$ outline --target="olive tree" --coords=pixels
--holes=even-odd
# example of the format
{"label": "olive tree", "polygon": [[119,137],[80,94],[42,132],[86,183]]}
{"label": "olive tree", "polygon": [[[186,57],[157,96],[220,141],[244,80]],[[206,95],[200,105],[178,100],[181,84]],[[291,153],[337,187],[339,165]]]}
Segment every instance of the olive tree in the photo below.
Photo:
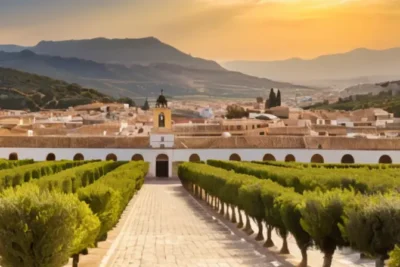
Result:
{"label": "olive tree", "polygon": [[301,252],[302,260],[298,267],[308,267],[308,261],[307,252],[308,248],[312,246],[312,240],[310,235],[302,228],[301,223],[301,216],[300,209],[302,205],[303,201],[303,196],[297,193],[293,192],[289,193],[286,193],[277,198],[276,202],[280,209],[281,218],[286,228],[294,237],[297,245]]}
{"label": "olive tree", "polygon": [[345,218],[341,228],[343,234],[348,240],[352,247],[360,251],[376,257],[376,267],[383,267],[385,260],[389,258],[389,252],[395,248],[395,245],[400,243],[400,198],[397,193],[396,195],[388,195],[360,196],[353,199],[352,203],[345,211]]}
{"label": "olive tree", "polygon": [[38,187],[31,184],[27,184],[17,189],[9,189],[4,192],[0,199],[0,244],[1,266],[8,267],[20,266],[23,267],[54,267],[63,266],[68,260],[74,236],[76,224],[76,218],[73,213],[76,207],[77,202],[74,196],[45,191],[41,192]]}
{"label": "olive tree", "polygon": [[[245,213],[250,217],[256,220],[259,230],[255,240],[263,240],[263,227],[262,223],[264,219],[264,206],[262,201],[261,194],[262,180],[257,180],[252,183],[248,183],[243,185],[239,190],[239,198],[243,206]],[[246,228],[250,226],[249,218],[247,217],[245,230],[249,235],[253,233],[252,229]]]}
{"label": "olive tree", "polygon": [[324,254],[324,260],[323,267],[330,267],[332,262],[333,255],[337,247],[342,247],[346,245],[346,242],[342,235],[338,225],[343,223],[344,210],[346,203],[350,203],[354,195],[352,192],[344,191],[338,189],[326,192],[316,191],[303,193],[304,200],[300,210],[302,218],[301,219],[301,224],[304,230],[310,234],[317,248],[319,248]]}

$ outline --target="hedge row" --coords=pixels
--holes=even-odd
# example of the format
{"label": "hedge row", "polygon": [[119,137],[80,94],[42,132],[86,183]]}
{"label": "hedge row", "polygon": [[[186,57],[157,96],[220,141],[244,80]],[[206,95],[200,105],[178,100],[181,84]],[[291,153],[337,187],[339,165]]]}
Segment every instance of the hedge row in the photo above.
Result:
{"label": "hedge row", "polygon": [[371,193],[388,192],[392,190],[400,191],[400,182],[397,169],[375,170],[363,169],[337,169],[333,172],[322,168],[310,168],[306,169],[290,168],[284,168],[275,166],[258,164],[246,162],[222,161],[210,160],[206,162],[213,166],[223,168],[227,170],[233,170],[239,173],[251,175],[263,179],[269,179],[278,183],[286,187],[293,187],[297,193],[301,193],[307,190],[312,191],[318,189],[326,191],[336,188],[347,189],[351,188],[362,193]]}
{"label": "hedge row", "polygon": [[271,236],[273,228],[276,228],[278,232],[283,239],[283,245],[281,249],[281,253],[289,253],[287,242],[288,231],[292,232],[304,256],[301,266],[307,266],[307,261],[306,252],[311,243],[310,235],[303,230],[300,224],[300,215],[298,207],[302,200],[302,196],[290,188],[286,188],[270,180],[263,180],[249,175],[241,174],[207,165],[201,165],[193,163],[184,163],[179,166],[178,173],[184,187],[198,195],[202,198],[201,189],[206,191],[206,200],[219,209],[221,214],[225,214],[225,206],[232,209],[232,221],[236,223],[236,214],[235,209],[239,209],[239,228],[243,227],[244,222],[240,211],[244,211],[246,218],[246,224],[244,230],[249,234],[253,233],[250,223],[250,217],[257,222],[259,230],[256,239],[263,240],[263,222],[267,223],[267,238],[264,246],[269,247],[274,245]]}
{"label": "hedge row", "polygon": [[75,195],[61,193],[57,191],[42,190],[34,183],[27,183],[15,188],[9,188],[2,193],[0,199],[0,247],[1,263],[3,267],[26,266],[37,267],[60,267],[65,265],[72,254],[76,259],[80,252],[93,244],[95,238],[98,234],[100,222],[85,203],[80,201]]}
{"label": "hedge row", "polygon": [[42,162],[31,164],[21,166],[17,168],[1,170],[0,173],[0,192],[7,188],[16,186],[28,182],[32,179],[36,179],[49,175],[61,172],[61,171],[85,164],[88,162],[86,161],[65,161],[53,162],[46,161],[48,162]]}
{"label": "hedge row", "polygon": [[[393,250],[396,244],[400,244],[400,198],[400,194],[379,194],[371,196],[363,195],[353,191],[337,189],[324,192],[317,190],[313,192],[305,191],[303,195],[294,192],[292,188],[284,187],[274,182],[209,166],[199,166],[195,164],[187,163],[180,166],[179,175],[185,187],[190,189],[194,187],[194,193],[199,191],[196,187],[205,189],[207,197],[211,196],[211,202],[215,206],[214,196],[221,202],[221,212],[224,212],[224,203],[242,209],[250,217],[256,220],[260,231],[256,238],[262,240],[262,221],[267,224],[269,237],[273,227],[284,240],[281,252],[287,253],[286,240],[288,232],[292,233],[302,253],[303,259],[300,266],[307,266],[307,249],[313,244],[324,253],[324,267],[331,266],[332,257],[337,247],[350,246],[369,255],[377,257],[377,266],[381,266],[391,250]],[[265,246],[274,245],[268,237]]]}
{"label": "hedge row", "polygon": [[115,226],[119,219],[123,211],[133,196],[142,186],[148,170],[148,162],[130,162],[119,167],[113,171],[108,173],[89,186],[79,189],[77,193],[80,200],[88,204],[92,211],[99,217],[101,224],[99,234],[96,241],[101,241],[107,239],[107,232]]}
{"label": "hedge row", "polygon": [[24,160],[1,160],[0,158],[0,170],[9,169],[25,165],[34,163],[34,160],[30,159]]}
{"label": "hedge row", "polygon": [[356,169],[365,168],[370,170],[383,169],[396,169],[400,168],[400,164],[347,164],[325,163],[311,163],[291,162],[269,161],[252,161],[252,163],[255,163],[263,165],[268,165],[281,167],[294,168],[315,168],[338,169]]}
{"label": "hedge row", "polygon": [[15,266],[52,267],[64,266],[68,260],[69,256],[73,256],[73,266],[77,266],[79,261],[79,254],[95,244],[101,236],[114,226],[129,200],[142,185],[149,165],[143,162],[122,163],[118,162],[97,162],[81,166],[16,187],[5,190],[0,196],[0,237],[2,241],[0,245],[0,255],[2,259],[2,266],[7,267]]}
{"label": "hedge row", "polygon": [[66,193],[76,193],[79,188],[88,186],[93,183],[102,176],[113,170],[126,162],[104,161],[100,161],[87,164],[60,172],[53,175],[49,175],[35,181],[41,189],[56,190]]}

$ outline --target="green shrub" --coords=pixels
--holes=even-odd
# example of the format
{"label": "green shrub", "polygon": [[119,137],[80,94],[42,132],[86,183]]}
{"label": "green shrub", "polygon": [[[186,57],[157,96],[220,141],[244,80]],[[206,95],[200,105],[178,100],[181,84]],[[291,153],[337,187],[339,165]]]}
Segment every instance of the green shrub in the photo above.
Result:
{"label": "green shrub", "polygon": [[79,201],[75,196],[71,195],[61,194],[57,192],[41,191],[35,184],[27,184],[15,189],[9,189],[3,192],[0,199],[0,237],[2,241],[0,245],[1,265],[7,267],[21,266],[38,267],[61,267],[68,261],[68,257],[73,253],[76,248],[80,248],[83,243],[88,246],[93,242],[93,235],[98,231],[99,225],[98,219],[93,215],[87,205]]}
{"label": "green shrub", "polygon": [[[252,233],[249,223],[249,217],[253,218],[257,221],[259,229],[257,239],[262,240],[262,222],[265,221],[268,226],[266,246],[272,246],[271,233],[273,227],[277,228],[284,242],[281,250],[284,254],[288,252],[286,240],[289,227],[294,231],[294,235],[303,255],[305,266],[307,266],[307,249],[310,245],[310,235],[302,229],[300,223],[301,216],[298,208],[303,202],[303,198],[300,194],[294,193],[293,189],[283,187],[280,185],[269,180],[261,180],[256,177],[237,173],[208,165],[201,165],[194,163],[184,163],[179,166],[178,173],[184,187],[193,191],[193,186],[198,186],[206,191],[210,195],[218,198],[222,203],[226,203],[245,211],[246,215],[246,224],[245,231]],[[287,228],[286,221],[289,223]],[[292,218],[293,214],[297,215]],[[222,205],[221,211],[224,209]]]}
{"label": "green shrub", "polygon": [[350,243],[352,247],[369,255],[375,256],[379,266],[384,266],[384,261],[389,258],[389,252],[393,250],[396,244],[400,244],[400,196],[397,194],[368,196],[359,196],[352,199],[351,204],[347,205],[344,221],[341,227],[342,233]]}
{"label": "green shrub", "polygon": [[101,183],[95,183],[87,187],[80,189],[78,192],[78,198],[88,204],[93,213],[98,217],[101,223],[100,231],[99,231],[97,240],[101,241],[106,239],[106,234],[117,222],[122,209],[121,204],[121,196],[119,192]]}
{"label": "green shrub", "polygon": [[42,189],[54,190],[58,190],[65,193],[76,193],[79,188],[88,186],[98,179],[99,179],[102,174],[105,174],[121,165],[121,162],[107,161],[102,162],[95,162],[87,164],[74,168],[63,171],[53,175],[49,175],[35,181]]}
{"label": "green shrub", "polygon": [[9,169],[11,169],[17,167],[34,163],[35,162],[31,159],[25,160],[1,160],[0,158],[0,170]]}
{"label": "green shrub", "polygon": [[326,192],[317,191],[313,192],[306,192],[303,196],[304,199],[300,211],[302,217],[301,222],[302,227],[312,238],[315,244],[324,254],[324,266],[331,267],[332,257],[337,247],[342,247],[347,245],[346,241],[343,237],[340,230],[339,225],[343,223],[344,212],[346,204],[351,203],[352,199],[354,199],[354,193],[349,191],[345,192],[341,190],[338,189]]}
{"label": "green shrub", "polygon": [[144,182],[144,178],[148,170],[148,163],[144,162],[129,162],[106,174],[89,186],[79,189],[77,193],[80,200],[86,202],[94,213],[99,217],[101,223],[101,227],[98,235],[95,241],[101,241],[106,239],[108,231],[117,223],[119,218],[126,206],[137,190],[140,189]]}
{"label": "green shrub", "polygon": [[400,267],[400,250],[399,246],[396,246],[394,250],[390,253],[390,259],[388,265],[390,267]]}
{"label": "green shrub", "polygon": [[400,182],[397,169],[393,168],[381,169],[374,169],[370,170],[366,168],[352,169],[335,169],[334,172],[328,169],[322,168],[283,168],[278,166],[264,165],[246,162],[220,161],[210,160],[206,163],[210,165],[228,170],[233,170],[238,173],[252,175],[261,179],[269,179],[286,187],[293,187],[297,193],[301,193],[306,190],[311,191],[319,189],[319,190],[326,191],[337,188],[346,189],[353,189],[362,193],[372,193],[389,192],[393,190],[400,192]]}
{"label": "green shrub", "polygon": [[42,162],[31,164],[21,166],[17,168],[1,170],[0,173],[0,191],[10,187],[14,187],[30,181],[32,179],[38,179],[44,176],[60,172],[67,169],[87,163],[88,162],[60,161],[56,162],[52,161],[53,162]]}

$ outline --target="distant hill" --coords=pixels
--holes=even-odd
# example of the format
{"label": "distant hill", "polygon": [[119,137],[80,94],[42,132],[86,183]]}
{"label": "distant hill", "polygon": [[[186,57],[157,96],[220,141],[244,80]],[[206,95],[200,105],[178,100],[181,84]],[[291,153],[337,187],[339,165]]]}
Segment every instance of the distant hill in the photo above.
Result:
{"label": "distant hill", "polygon": [[28,73],[6,68],[0,68],[0,108],[7,109],[28,109],[36,111],[42,109],[55,109],[53,108],[65,109],[72,106],[87,104],[99,101],[108,102],[113,100],[113,99],[92,89],[83,88],[76,84],[70,84],[59,80],[55,80],[47,77]]}
{"label": "distant hill", "polygon": [[99,38],[87,40],[51,41],[42,41],[33,47],[27,48],[15,46],[13,50],[8,46],[0,47],[0,51],[11,52],[19,52],[25,49],[28,49],[38,54],[44,54],[53,56],[72,57],[95,61],[101,63],[112,63],[128,65],[136,64],[143,65],[148,65],[156,63],[164,63],[181,65],[186,67],[200,69],[222,70],[222,67],[214,61],[193,57],[180,51],[172,46],[168,45],[153,37],[148,38],[132,39],[113,39]]}
{"label": "distant hill", "polygon": [[7,52],[19,52],[25,49],[26,49],[26,47],[15,45],[0,45],[0,51]]}
{"label": "distant hill", "polygon": [[[355,94],[340,98],[336,103],[327,104],[329,103],[318,103],[306,108],[309,109],[340,110],[345,110],[349,111],[354,110],[372,108],[380,108],[392,113],[394,113],[395,117],[400,117],[400,81],[394,81],[392,82],[388,82],[372,85],[368,85],[370,89],[375,87],[375,92],[374,90],[368,94],[357,94],[356,91],[351,91]],[[367,88],[366,85],[364,85],[364,88]]]}
{"label": "distant hill", "polygon": [[400,81],[389,81],[391,82],[375,83],[377,84],[368,83],[355,85],[347,88],[342,91],[341,90],[340,96],[345,97],[353,95],[360,95],[371,94],[375,95],[381,93],[379,92],[389,91],[400,92]]}
{"label": "distant hill", "polygon": [[258,78],[232,71],[190,68],[178,65],[164,63],[152,64],[148,66],[138,65],[107,64],[75,58],[66,58],[44,55],[39,55],[27,50],[16,53],[10,53],[0,52],[0,67],[4,67],[16,69],[67,81],[73,83],[77,83],[87,87],[98,89],[102,93],[116,97],[146,97],[157,96],[162,88],[171,96],[183,96],[198,95],[240,97],[253,97],[267,95],[269,87],[279,88],[283,90],[306,89],[306,88],[286,83],[272,81],[264,78]]}
{"label": "distant hill", "polygon": [[400,79],[400,48],[392,48],[394,49],[380,50],[358,49],[346,53],[321,56],[310,60],[305,60],[296,58],[280,61],[235,61],[223,63],[223,66],[230,70],[239,71],[250,75],[254,75],[260,77],[268,77],[275,80],[281,80],[303,84],[308,83],[315,85],[320,84],[326,84],[326,80],[335,81],[341,85],[347,84],[342,81],[348,80],[347,87],[355,80],[360,79],[368,79],[369,82],[374,83],[383,81]]}

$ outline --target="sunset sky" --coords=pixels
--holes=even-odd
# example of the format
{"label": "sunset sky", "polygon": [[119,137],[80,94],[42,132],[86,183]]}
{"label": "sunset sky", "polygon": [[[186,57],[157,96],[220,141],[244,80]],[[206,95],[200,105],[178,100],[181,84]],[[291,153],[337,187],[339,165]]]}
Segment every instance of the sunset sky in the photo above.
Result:
{"label": "sunset sky", "polygon": [[42,40],[86,39],[96,37],[121,38],[134,38],[154,36],[161,40],[195,56],[219,60],[245,59],[252,60],[267,60],[284,59],[292,57],[310,58],[323,54],[342,52],[361,47],[376,49],[382,49],[400,46],[400,0],[394,0],[111,0],[0,0],[0,44],[10,44],[33,45]]}

